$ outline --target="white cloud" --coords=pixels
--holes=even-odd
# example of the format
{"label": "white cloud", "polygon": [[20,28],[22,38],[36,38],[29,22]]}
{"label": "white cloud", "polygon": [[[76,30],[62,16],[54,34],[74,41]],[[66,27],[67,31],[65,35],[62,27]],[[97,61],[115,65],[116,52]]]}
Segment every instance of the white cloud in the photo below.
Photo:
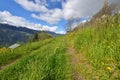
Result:
{"label": "white cloud", "polygon": [[87,20],[83,20],[83,21],[80,22],[83,23],[87,22]]}
{"label": "white cloud", "polygon": [[34,13],[30,15],[34,18],[36,18],[47,22],[51,24],[52,24],[56,23],[60,21],[62,16],[62,10],[57,8],[55,9],[50,10],[45,7],[46,6],[48,5],[46,1],[47,0],[35,0],[35,4],[33,1],[25,0],[15,0],[15,2],[17,2],[19,4],[25,9],[32,12],[40,12],[40,14],[38,15],[34,14]]}
{"label": "white cloud", "polygon": [[[62,9],[49,9],[45,6],[48,6],[49,2],[48,4],[46,0],[35,0],[35,2],[28,0],[14,0],[19,4],[25,9],[29,11],[32,11],[33,12],[32,17],[35,18],[45,21],[51,24],[57,23],[58,22],[63,18],[67,20],[71,18],[75,18],[90,17],[96,13],[102,8],[104,1],[105,0],[65,0],[67,1],[61,0],[51,0],[51,2],[55,2],[58,1],[56,2],[60,1],[62,4]],[[119,5],[120,4],[120,0],[109,0],[110,2],[115,3]],[[40,14],[38,15],[34,14],[34,12],[39,12]]]}
{"label": "white cloud", "polygon": [[120,0],[109,0],[109,2],[116,4],[119,6],[120,4]]}
{"label": "white cloud", "polygon": [[64,31],[58,31],[55,33],[62,34],[66,34],[66,32]]}
{"label": "white cloud", "polygon": [[59,2],[63,0],[61,0],[51,0],[51,2]]}
{"label": "white cloud", "polygon": [[20,5],[25,9],[29,11],[36,12],[42,12],[40,11],[45,12],[49,10],[44,6],[46,5],[42,5],[44,4],[39,1],[40,0],[35,0],[36,3],[32,2],[34,1],[24,0],[13,0]]}
{"label": "white cloud", "polygon": [[48,6],[47,1],[48,0],[35,0],[35,3],[33,4],[38,4],[39,6],[43,5],[44,6]]}
{"label": "white cloud", "polygon": [[41,30],[54,31],[57,29],[57,26],[50,27],[45,25],[42,26],[41,24],[30,23],[30,22],[25,19],[25,18],[12,15],[11,13],[7,11],[2,11],[4,12],[0,12],[0,23],[5,23],[16,26],[20,27],[18,26],[25,27],[36,30]]}
{"label": "white cloud", "polygon": [[55,31],[57,28],[57,26],[51,27],[50,27],[46,25],[42,26],[41,30],[51,31]]}
{"label": "white cloud", "polygon": [[104,0],[98,0],[100,1],[96,0],[83,0],[85,1],[81,0],[68,0],[67,2],[63,4],[63,10],[64,18],[66,19],[75,18],[88,17],[93,15],[97,12],[99,11],[103,4]]}
{"label": "white cloud", "polygon": [[[87,17],[85,18],[93,16],[95,14],[101,9],[103,5],[105,0],[67,0],[67,2],[65,3],[63,3],[63,14],[65,15],[63,15],[65,19],[76,18]],[[108,0],[110,4],[113,3],[115,3],[118,7],[120,4],[120,0]]]}
{"label": "white cloud", "polygon": [[51,24],[54,24],[60,21],[62,17],[62,11],[59,9],[53,9],[55,10],[50,10],[46,13],[40,14],[41,15],[32,14],[32,17],[42,20],[43,20]]}
{"label": "white cloud", "polygon": [[[66,19],[66,20],[72,18],[70,17],[74,18],[87,17],[92,15],[98,11],[102,5],[104,0],[100,0],[99,3],[98,2],[98,0],[91,0],[93,1],[86,0],[82,1],[84,0],[67,0],[66,2],[62,1],[63,5],[62,4],[63,9],[54,9],[50,10],[45,7],[46,4],[47,6],[47,4],[46,0],[35,0],[35,4],[33,1],[25,0],[15,0],[17,3],[21,5],[24,9],[35,12],[41,12],[39,13],[41,14],[37,15],[33,13],[31,16],[34,18],[36,18],[47,22],[51,24],[54,24],[58,22],[63,18]],[[54,2],[55,1],[61,1],[59,0],[50,0]],[[98,3],[98,4],[94,4],[93,6],[93,3]]]}

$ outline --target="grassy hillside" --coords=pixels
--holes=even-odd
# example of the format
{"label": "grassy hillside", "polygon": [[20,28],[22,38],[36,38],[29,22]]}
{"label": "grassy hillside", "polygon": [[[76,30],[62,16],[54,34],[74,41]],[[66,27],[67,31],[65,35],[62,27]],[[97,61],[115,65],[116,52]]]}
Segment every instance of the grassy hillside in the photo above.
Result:
{"label": "grassy hillside", "polygon": [[[75,49],[77,57],[78,56],[80,56],[79,58],[81,58],[81,57],[81,53],[83,58],[83,56],[85,57],[84,60],[81,60],[79,61],[80,63],[77,68],[80,73],[83,74],[84,78],[88,80],[120,80],[120,21],[120,16],[118,13],[117,15],[111,16],[102,17],[102,18],[97,20],[92,24],[86,27],[79,30],[77,30],[67,35],[67,39],[68,39],[70,43],[69,45]],[[107,18],[109,20],[106,22]],[[84,64],[85,63],[87,64]]]}
{"label": "grassy hillside", "polygon": [[[28,41],[28,39],[33,37],[35,32],[40,33],[41,33],[41,31],[29,29],[24,27],[18,27],[6,24],[1,24],[0,22],[0,47],[6,47],[7,45],[7,47],[13,44],[18,43],[22,43],[20,44],[24,43]],[[59,34],[52,32],[48,31],[44,31],[47,33],[52,35],[52,37],[59,36],[63,34]]]}
{"label": "grassy hillside", "polygon": [[[66,49],[65,38],[59,37],[61,38],[56,38],[51,40],[47,40],[43,42],[39,42],[30,44],[27,45],[14,50],[13,49],[13,54],[11,50],[11,53],[1,53],[1,57],[3,57],[3,59],[0,58],[1,64],[5,64],[7,61],[9,65],[10,64],[9,60],[13,60],[13,58],[8,59],[4,60],[6,56],[16,58],[16,55],[23,55],[20,59],[15,62],[16,63],[10,66],[11,67],[3,68],[0,72],[0,79],[3,80],[21,80],[19,79],[26,80],[58,80],[71,79],[71,72],[70,57],[68,53],[67,55]],[[13,55],[8,55],[11,54]],[[65,44],[62,44],[63,43]],[[5,54],[7,55],[4,55]]]}
{"label": "grassy hillside", "polygon": [[116,15],[107,17],[105,16],[100,19],[98,19],[91,24],[86,26],[85,28],[81,28],[74,31],[65,35],[66,36],[57,37],[43,41],[36,42],[27,44],[20,47],[16,49],[12,50],[4,48],[0,49],[0,68],[1,66],[0,73],[0,80],[120,80],[120,21],[120,15],[118,14]]}

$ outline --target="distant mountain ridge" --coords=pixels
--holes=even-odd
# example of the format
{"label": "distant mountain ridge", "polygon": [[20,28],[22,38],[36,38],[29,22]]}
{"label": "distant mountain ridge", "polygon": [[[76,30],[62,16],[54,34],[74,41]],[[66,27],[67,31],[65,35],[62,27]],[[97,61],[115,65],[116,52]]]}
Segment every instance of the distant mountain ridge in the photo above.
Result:
{"label": "distant mountain ridge", "polygon": [[[19,42],[23,42],[21,43],[27,42],[28,38],[28,37],[32,37],[34,34],[34,32],[40,33],[41,31],[29,29],[24,27],[18,27],[6,24],[4,24],[0,23],[0,46],[9,46],[9,45]],[[55,32],[46,31],[46,33],[48,33],[52,35],[53,36],[58,36],[62,34],[53,33]]]}

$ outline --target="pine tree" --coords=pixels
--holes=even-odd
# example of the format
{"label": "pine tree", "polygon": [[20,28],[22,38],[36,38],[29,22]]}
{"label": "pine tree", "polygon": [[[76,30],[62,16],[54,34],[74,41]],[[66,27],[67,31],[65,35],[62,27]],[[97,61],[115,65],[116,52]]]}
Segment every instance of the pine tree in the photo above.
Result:
{"label": "pine tree", "polygon": [[39,40],[43,40],[47,39],[52,38],[52,35],[51,34],[47,34],[45,31],[41,31],[41,33],[39,35]]}
{"label": "pine tree", "polygon": [[39,40],[38,33],[36,31],[34,34],[33,41],[38,41]]}

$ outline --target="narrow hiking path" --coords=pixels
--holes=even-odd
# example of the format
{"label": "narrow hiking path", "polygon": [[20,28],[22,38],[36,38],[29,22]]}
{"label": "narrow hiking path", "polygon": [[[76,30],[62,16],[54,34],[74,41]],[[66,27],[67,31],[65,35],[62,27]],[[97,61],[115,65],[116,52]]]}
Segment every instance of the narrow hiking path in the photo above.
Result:
{"label": "narrow hiking path", "polygon": [[14,59],[3,65],[0,65],[0,71],[5,69],[13,65],[22,58],[31,54],[41,48],[41,47],[32,51],[28,51],[28,53],[24,55],[20,56],[19,57]]}
{"label": "narrow hiking path", "polygon": [[[44,46],[46,46],[42,44],[43,46],[40,46],[31,51],[31,49],[27,51],[27,52],[23,54],[18,56],[19,57],[14,58],[6,63],[2,65],[0,65],[0,71],[1,71],[7,68],[8,67],[12,66],[13,65],[18,61],[25,56],[27,56],[36,51],[42,47]],[[51,40],[49,41],[44,44],[48,44],[46,43],[53,41]]]}
{"label": "narrow hiking path", "polygon": [[35,50],[31,52],[28,52],[27,54],[20,56],[19,57],[12,60],[7,63],[0,66],[0,71],[5,69],[15,64],[17,64],[15,63],[24,57],[29,55],[33,52],[37,51],[38,49]]}
{"label": "narrow hiking path", "polygon": [[0,67],[0,71],[7,68],[8,67],[15,64],[15,63],[21,58],[23,57],[18,57],[20,58],[17,58],[13,60],[8,63],[1,66]]}
{"label": "narrow hiking path", "polygon": [[73,75],[73,79],[76,80],[84,80],[80,74],[77,69],[77,64],[78,66],[79,62],[77,55],[75,53],[74,49],[72,47],[68,47],[68,51],[72,57],[71,59],[71,63],[73,67],[73,73],[74,71]]}
{"label": "narrow hiking path", "polygon": [[66,54],[66,44],[61,44],[65,42],[64,39],[65,38],[56,38],[55,41],[49,44],[44,46],[37,51],[32,53],[32,54],[28,56],[23,58],[19,61],[15,62],[18,63],[0,72],[0,80],[16,80],[14,79],[20,80],[18,79],[31,80],[29,79],[34,80],[71,80],[71,74],[72,76],[71,70],[71,66],[70,68],[71,64],[69,63],[70,61],[70,55]]}
{"label": "narrow hiking path", "polygon": [[31,54],[31,53],[36,51],[40,48],[37,49],[32,51],[32,52],[28,52],[27,54],[23,55],[20,56],[12,60],[7,63],[0,66],[0,71],[5,69],[13,65],[22,58]]}
{"label": "narrow hiking path", "polygon": [[86,75],[85,77],[82,71],[85,71],[85,74],[89,74],[89,76],[92,72],[92,69],[90,64],[88,62],[85,56],[81,53],[76,53],[75,49],[73,47],[69,46],[68,47],[68,53],[72,56],[71,59],[71,63],[73,67],[73,76],[74,80],[85,80],[86,79]]}

